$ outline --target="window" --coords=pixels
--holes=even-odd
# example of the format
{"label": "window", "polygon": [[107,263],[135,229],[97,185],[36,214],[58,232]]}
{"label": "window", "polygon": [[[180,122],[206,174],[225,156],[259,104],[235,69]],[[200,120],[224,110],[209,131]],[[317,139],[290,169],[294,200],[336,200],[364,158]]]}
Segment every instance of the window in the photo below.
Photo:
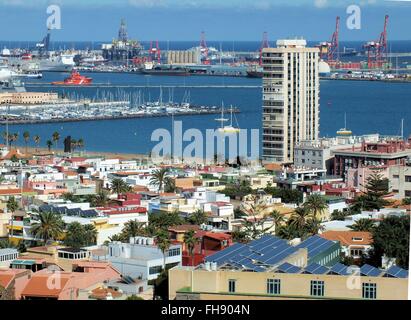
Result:
{"label": "window", "polygon": [[411,191],[407,190],[405,190],[405,197],[411,197]]}
{"label": "window", "polygon": [[174,256],[179,256],[180,254],[180,250],[179,248],[176,248],[168,250],[168,252],[167,256],[171,257]]}
{"label": "window", "polygon": [[281,280],[279,279],[267,279],[267,294],[280,294],[281,290],[280,286],[281,284]]}
{"label": "window", "polygon": [[312,280],[311,283],[311,296],[324,296],[324,281]]}
{"label": "window", "polygon": [[377,287],[376,283],[363,283],[362,288],[362,295],[363,299],[376,299],[377,297]]}
{"label": "window", "polygon": [[149,273],[150,275],[154,274],[158,274],[161,273],[162,267],[163,266],[154,266],[149,268]]}
{"label": "window", "polygon": [[236,280],[230,279],[228,285],[229,288],[228,289],[229,293],[235,293],[236,291]]}
{"label": "window", "polygon": [[405,182],[411,182],[411,176],[405,176]]}

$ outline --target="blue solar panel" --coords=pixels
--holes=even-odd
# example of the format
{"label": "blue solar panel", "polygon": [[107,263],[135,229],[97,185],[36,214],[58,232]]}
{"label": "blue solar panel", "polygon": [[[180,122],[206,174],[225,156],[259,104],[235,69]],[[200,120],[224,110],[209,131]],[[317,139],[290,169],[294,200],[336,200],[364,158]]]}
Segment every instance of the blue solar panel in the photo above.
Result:
{"label": "blue solar panel", "polygon": [[348,275],[348,267],[340,263],[338,263],[336,264],[330,268],[330,273],[340,275]]}
{"label": "blue solar panel", "polygon": [[301,269],[301,268],[295,266],[291,264],[286,262],[287,263],[284,263],[277,268],[277,271],[284,273],[299,273]]}
{"label": "blue solar panel", "polygon": [[380,275],[381,274],[381,270],[378,270],[380,269],[374,267],[367,264],[364,264],[360,269],[361,275],[365,276],[376,277]]}
{"label": "blue solar panel", "polygon": [[311,237],[304,241],[296,247],[297,249],[306,248],[308,252],[308,257],[310,258],[317,255],[331,247],[334,243],[335,242],[320,237],[320,236],[316,235]]}
{"label": "blue solar panel", "polygon": [[207,257],[205,260],[208,262],[214,262],[223,261],[224,259],[228,260],[230,255],[231,255],[234,253],[235,253],[244,248],[244,245],[239,243],[237,243],[227,248],[212,255]]}
{"label": "blue solar panel", "polygon": [[385,276],[397,278],[408,278],[409,273],[408,270],[405,270],[397,266],[391,266],[386,272]]}
{"label": "blue solar panel", "polygon": [[309,265],[304,269],[304,273],[315,274],[324,274],[328,272],[329,270],[328,268],[315,263]]}

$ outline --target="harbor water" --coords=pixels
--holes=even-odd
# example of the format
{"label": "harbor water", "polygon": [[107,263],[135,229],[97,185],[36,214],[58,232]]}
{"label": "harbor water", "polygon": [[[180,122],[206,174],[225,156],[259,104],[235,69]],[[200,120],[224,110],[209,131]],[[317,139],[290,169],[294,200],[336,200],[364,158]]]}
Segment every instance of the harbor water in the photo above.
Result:
{"label": "harbor water", "polygon": [[[94,78],[94,83],[107,84],[103,87],[63,88],[48,85],[42,86],[27,84],[27,91],[52,91],[89,99],[108,94],[124,96],[140,93],[146,101],[158,101],[160,93],[158,86],[164,86],[162,100],[167,101],[181,102],[189,97],[191,105],[220,106],[223,101],[226,106],[232,105],[241,111],[235,116],[241,129],[260,129],[261,125],[262,96],[261,79],[202,76],[150,76],[139,74],[101,73],[83,74]],[[371,133],[380,133],[384,135],[400,135],[401,119],[404,119],[404,133],[407,137],[411,132],[411,83],[389,83],[374,81],[344,81],[322,80],[320,90],[320,136],[335,136],[337,130],[344,127],[344,113],[347,118],[347,126],[356,135]],[[41,136],[41,146],[45,146],[46,141],[50,139],[53,132],[58,131],[61,137],[69,135],[76,139],[84,138],[86,150],[125,153],[148,153],[157,142],[151,142],[151,134],[155,129],[164,128],[171,131],[172,125],[171,116],[160,118],[147,118],[91,121],[62,123],[38,124],[10,125],[10,133],[18,132],[20,137],[19,144],[23,145],[22,135],[24,131],[29,131],[31,136],[37,135]],[[183,122],[183,129],[195,128],[204,132],[207,129],[215,129],[220,125],[215,121],[216,115],[189,115],[174,118]],[[64,79],[68,74],[56,73],[44,73],[43,79],[39,80],[30,79],[26,82],[44,84]],[[172,89],[165,86],[179,86]],[[139,86],[148,88],[136,88],[131,86]],[[115,85],[124,85],[120,89]],[[6,131],[3,124],[1,131]],[[223,86],[239,86],[232,88]],[[35,146],[31,140],[30,145]]]}

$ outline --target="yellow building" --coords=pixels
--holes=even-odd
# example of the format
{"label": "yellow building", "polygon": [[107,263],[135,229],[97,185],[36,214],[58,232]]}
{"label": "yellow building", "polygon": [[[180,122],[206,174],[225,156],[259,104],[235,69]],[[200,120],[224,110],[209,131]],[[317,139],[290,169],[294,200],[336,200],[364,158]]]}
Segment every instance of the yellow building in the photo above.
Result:
{"label": "yellow building", "polygon": [[30,92],[15,92],[11,93],[0,93],[0,104],[38,104],[49,103],[54,102],[58,100],[58,93]]}
{"label": "yellow building", "polygon": [[406,300],[408,293],[408,279],[390,277],[383,275],[374,277],[358,275],[317,274],[269,272],[246,272],[231,270],[214,270],[195,269],[191,267],[175,267],[169,271],[169,298],[180,300],[221,300],[290,299],[366,299],[393,300]]}

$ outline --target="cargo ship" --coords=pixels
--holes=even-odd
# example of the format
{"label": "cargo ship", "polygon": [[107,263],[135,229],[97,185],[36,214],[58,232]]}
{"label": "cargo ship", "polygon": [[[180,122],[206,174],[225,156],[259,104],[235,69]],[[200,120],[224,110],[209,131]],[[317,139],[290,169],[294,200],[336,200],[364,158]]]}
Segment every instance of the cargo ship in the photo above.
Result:
{"label": "cargo ship", "polygon": [[152,63],[146,63],[144,67],[145,68],[140,69],[140,72],[144,74],[151,75],[161,75],[180,76],[187,76],[191,74],[188,68],[183,67],[179,66],[167,65],[155,65]]}
{"label": "cargo ship", "polygon": [[82,76],[78,71],[74,70],[71,73],[70,77],[67,78],[63,81],[52,82],[52,85],[88,85],[92,83],[93,79],[89,77]]}

